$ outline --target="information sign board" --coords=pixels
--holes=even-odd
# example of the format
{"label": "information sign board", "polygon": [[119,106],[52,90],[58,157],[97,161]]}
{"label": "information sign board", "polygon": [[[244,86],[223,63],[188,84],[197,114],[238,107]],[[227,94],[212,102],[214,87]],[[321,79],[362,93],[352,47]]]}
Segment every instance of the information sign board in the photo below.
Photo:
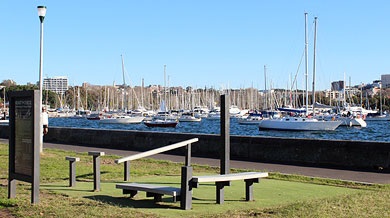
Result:
{"label": "information sign board", "polygon": [[16,180],[32,183],[32,194],[31,199],[32,203],[37,203],[39,200],[39,177],[40,145],[40,123],[41,110],[39,107],[39,90],[31,90],[29,91],[17,91],[9,93],[9,98],[10,120],[9,124],[10,128],[9,151],[9,198],[14,198],[16,194]]}

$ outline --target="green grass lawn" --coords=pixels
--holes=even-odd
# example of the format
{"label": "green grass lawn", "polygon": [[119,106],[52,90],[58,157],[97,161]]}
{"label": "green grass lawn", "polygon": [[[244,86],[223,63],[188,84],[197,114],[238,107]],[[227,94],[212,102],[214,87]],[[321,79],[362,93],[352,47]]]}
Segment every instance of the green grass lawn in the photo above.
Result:
{"label": "green grass lawn", "polygon": [[[245,202],[245,183],[241,181],[233,181],[231,186],[225,187],[225,201],[223,205],[216,204],[215,184],[201,184],[199,188],[193,190],[192,210],[186,211],[180,209],[180,202],[173,203],[170,196],[164,197],[162,202],[155,204],[152,198],[147,198],[145,192],[140,192],[131,200],[128,195],[123,195],[121,190],[115,188],[115,184],[123,181],[123,165],[118,165],[113,162],[118,156],[102,156],[101,161],[101,189],[98,193],[93,191],[93,182],[92,157],[86,154],[52,149],[45,149],[41,157],[41,175],[40,204],[30,205],[31,185],[23,182],[17,182],[17,199],[7,199],[8,157],[8,145],[0,144],[0,158],[7,161],[0,161],[0,211],[18,217],[244,217],[248,216],[269,217],[390,217],[389,211],[390,187],[386,185],[374,185],[370,186],[359,184],[333,180],[308,178],[301,176],[287,176],[273,173],[266,179],[254,184],[254,195],[255,201]],[[180,187],[180,169],[183,163],[176,163],[151,159],[142,159],[131,163],[131,182],[162,184],[176,187]],[[76,164],[77,183],[75,187],[68,187],[68,161],[64,161],[66,156],[77,156],[82,160]],[[218,173],[220,169],[207,166],[194,165],[194,175],[201,175]],[[242,171],[237,168],[232,171]]]}
{"label": "green grass lawn", "polygon": [[[168,196],[164,198],[162,203],[155,204],[151,198],[147,198],[145,192],[140,192],[131,200],[127,195],[123,195],[121,190],[115,188],[115,183],[101,183],[101,191],[97,192],[93,192],[93,183],[89,182],[79,182],[76,187],[72,188],[66,187],[68,183],[47,184],[42,186],[43,189],[76,198],[84,198],[116,205],[123,208],[139,209],[148,208],[147,212],[169,217],[182,216],[192,216],[215,215],[229,211],[236,211],[249,210],[288,205],[298,201],[304,201],[318,199],[330,198],[340,196],[345,196],[359,192],[364,192],[361,190],[330,186],[283,181],[268,179],[264,179],[258,184],[254,184],[255,201],[249,202],[245,202],[245,183],[242,181],[233,181],[230,187],[225,187],[225,201],[223,205],[216,205],[215,185],[211,183],[202,184],[199,188],[193,190],[193,209],[190,211],[181,211],[179,202],[173,203],[172,198]],[[165,185],[176,187],[180,187],[180,178],[175,176],[146,177],[136,178],[132,181],[143,183]]]}

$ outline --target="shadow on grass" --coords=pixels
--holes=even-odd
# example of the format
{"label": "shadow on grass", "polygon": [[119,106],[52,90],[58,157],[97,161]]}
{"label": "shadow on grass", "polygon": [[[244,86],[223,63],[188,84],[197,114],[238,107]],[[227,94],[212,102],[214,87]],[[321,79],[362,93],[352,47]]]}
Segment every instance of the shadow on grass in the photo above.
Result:
{"label": "shadow on grass", "polygon": [[180,205],[176,205],[181,202],[175,203],[171,202],[173,198],[163,198],[163,202],[159,202],[157,203],[152,199],[142,199],[138,200],[127,197],[116,197],[105,195],[95,195],[93,196],[83,196],[86,198],[92,200],[98,201],[109,204],[121,207],[140,208],[144,208],[173,209],[180,209]]}
{"label": "shadow on grass", "polygon": [[[75,189],[75,187],[70,187],[69,185],[57,184],[45,184],[41,185],[42,188],[53,191],[70,192],[89,192],[93,193],[97,191],[93,190],[93,186],[91,184],[91,188],[90,190],[86,189]],[[77,184],[76,185],[77,187]]]}
{"label": "shadow on grass", "polygon": [[[92,177],[93,179],[94,174],[92,173],[87,173],[89,174],[78,175],[77,174],[76,179],[81,179],[79,180],[84,179],[90,178]],[[108,171],[101,171],[100,174],[103,175],[109,173]]]}

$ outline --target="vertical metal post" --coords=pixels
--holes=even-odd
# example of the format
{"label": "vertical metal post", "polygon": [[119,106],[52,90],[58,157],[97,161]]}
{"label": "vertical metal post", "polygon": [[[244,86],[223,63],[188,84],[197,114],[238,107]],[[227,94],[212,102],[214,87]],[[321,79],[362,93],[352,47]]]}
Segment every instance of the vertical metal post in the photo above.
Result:
{"label": "vertical metal post", "polygon": [[193,170],[191,166],[183,166],[181,170],[181,188],[180,201],[180,205],[181,209],[186,210],[190,210],[192,207],[192,187],[190,184],[192,177],[192,172]]}
{"label": "vertical metal post", "polygon": [[[42,110],[41,106],[36,104],[36,100],[35,99],[39,99],[40,103],[42,99],[38,96],[40,92],[34,91],[34,131],[34,141],[33,160],[32,165],[33,163],[32,182],[31,204],[32,203],[34,204],[39,203],[39,198],[40,176],[40,155],[42,146],[43,134],[42,115],[41,117],[42,111]],[[37,129],[39,132],[35,132]]]}
{"label": "vertical metal post", "polygon": [[69,187],[74,187],[76,183],[76,171],[75,173],[76,167],[75,169],[76,162],[74,161],[69,161],[69,166],[70,170],[69,175],[70,178]]}
{"label": "vertical metal post", "polygon": [[65,159],[69,161],[69,187],[74,187],[76,184],[76,162],[80,161],[80,158],[74,157],[66,157]]}
{"label": "vertical metal post", "polygon": [[191,143],[187,145],[186,148],[187,152],[186,153],[185,162],[185,166],[191,166]]}
{"label": "vertical metal post", "polygon": [[[39,148],[41,154],[43,151],[43,128],[41,111],[42,111],[43,88],[43,37],[44,21],[45,15],[43,15],[43,16],[39,14],[40,22],[40,51],[39,70],[39,102],[40,114],[39,127],[40,139],[39,137],[40,143]],[[40,8],[44,8],[46,12],[46,7],[44,6],[38,6],[38,13],[40,9]]]}
{"label": "vertical metal post", "polygon": [[130,161],[125,161],[124,164],[124,181],[129,181],[130,179]]}
{"label": "vertical metal post", "polygon": [[94,191],[100,191],[100,156],[93,156],[93,160],[94,174]]}
{"label": "vertical metal post", "polygon": [[8,197],[9,199],[17,197],[16,196],[16,179],[9,179],[8,184]]}
{"label": "vertical metal post", "polygon": [[221,100],[220,98],[221,106],[221,127],[220,125],[221,133],[221,149],[220,170],[220,174],[228,174],[230,171],[230,127],[229,106],[229,95],[225,94],[226,95],[221,95]]}
{"label": "vertical metal post", "polygon": [[93,156],[93,161],[94,185],[94,191],[100,191],[100,156],[104,156],[104,152],[94,151],[90,151],[92,152],[88,152],[88,156],[89,155]]}

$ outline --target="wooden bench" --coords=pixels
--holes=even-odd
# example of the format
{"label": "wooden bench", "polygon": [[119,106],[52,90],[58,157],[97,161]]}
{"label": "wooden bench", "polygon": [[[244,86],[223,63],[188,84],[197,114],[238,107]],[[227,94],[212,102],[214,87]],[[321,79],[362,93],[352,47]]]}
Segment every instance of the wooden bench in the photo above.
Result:
{"label": "wooden bench", "polygon": [[145,191],[147,197],[154,197],[154,201],[157,202],[161,202],[162,200],[162,196],[165,195],[169,195],[173,196],[173,202],[176,202],[178,197],[180,196],[180,188],[165,186],[161,186],[148,184],[132,183],[119,183],[121,184],[116,184],[116,188],[118,189],[122,189],[123,190],[123,194],[130,194],[130,198],[134,197],[138,192],[139,191]]}
{"label": "wooden bench", "polygon": [[219,175],[219,174],[215,175],[201,176],[194,176],[191,181],[191,186],[194,188],[199,188],[199,183],[210,182],[215,182],[216,186],[216,200],[218,204],[223,204],[224,200],[224,195],[223,188],[226,186],[230,186],[230,182],[236,180],[244,180],[246,184],[246,201],[253,201],[253,183],[258,183],[260,178],[268,177],[268,172],[245,172],[243,173],[236,173]]}

